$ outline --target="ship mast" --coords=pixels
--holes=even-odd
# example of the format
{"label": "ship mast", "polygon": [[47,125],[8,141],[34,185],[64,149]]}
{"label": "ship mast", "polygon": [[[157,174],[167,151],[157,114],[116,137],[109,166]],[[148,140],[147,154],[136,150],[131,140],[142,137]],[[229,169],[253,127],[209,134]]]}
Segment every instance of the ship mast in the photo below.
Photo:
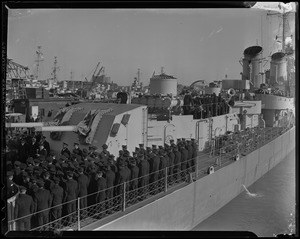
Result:
{"label": "ship mast", "polygon": [[285,8],[283,8],[283,12],[282,16],[283,20],[283,26],[282,41],[282,52],[285,53],[285,29],[286,19]]}
{"label": "ship mast", "polygon": [[43,60],[43,53],[41,51],[41,46],[38,46],[38,50],[36,51],[37,59],[35,60],[36,64],[36,73],[35,78],[37,81],[39,74],[40,61],[41,63]]}
{"label": "ship mast", "polygon": [[54,67],[52,67],[52,73],[51,73],[53,77],[54,78],[52,78],[54,83],[57,83],[57,72],[59,69],[59,67],[57,65],[57,56],[55,56],[54,59]]}
{"label": "ship mast", "polygon": [[[287,33],[289,26],[288,19],[288,15],[292,12],[286,12],[286,11],[285,7],[282,7],[283,11],[282,13],[268,14],[266,15],[280,15],[281,18],[282,16],[282,35],[280,36],[281,35],[277,36],[276,34],[276,39],[281,38],[281,49],[280,51],[286,54],[288,54],[287,50],[286,37],[288,37],[288,33]],[[279,6],[280,8],[280,5]],[[292,35],[291,36],[292,38]]]}
{"label": "ship mast", "polygon": [[75,82],[73,80],[73,72],[71,69],[70,76],[70,81],[72,81],[72,90],[74,93],[75,85],[74,86]]}
{"label": "ship mast", "polygon": [[137,83],[139,86],[140,82],[140,69],[138,67],[137,78]]}

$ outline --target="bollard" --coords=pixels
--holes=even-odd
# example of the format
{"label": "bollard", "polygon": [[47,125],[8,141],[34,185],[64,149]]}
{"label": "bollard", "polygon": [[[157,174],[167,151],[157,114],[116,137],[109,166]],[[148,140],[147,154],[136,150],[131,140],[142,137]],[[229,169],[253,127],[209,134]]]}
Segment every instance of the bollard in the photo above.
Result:
{"label": "bollard", "polygon": [[80,197],[78,197],[77,202],[78,213],[77,216],[77,221],[78,231],[80,231]]}
{"label": "bollard", "polygon": [[124,182],[123,187],[123,211],[125,211],[126,205],[126,182]]}
{"label": "bollard", "polygon": [[168,184],[167,180],[168,176],[168,169],[166,166],[165,171],[165,192],[167,192],[167,188]]}

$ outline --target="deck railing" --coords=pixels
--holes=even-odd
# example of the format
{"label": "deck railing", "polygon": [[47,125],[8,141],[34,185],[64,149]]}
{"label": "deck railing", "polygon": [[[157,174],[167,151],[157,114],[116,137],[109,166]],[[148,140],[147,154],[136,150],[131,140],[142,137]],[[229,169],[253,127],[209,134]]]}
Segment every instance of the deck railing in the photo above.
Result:
{"label": "deck railing", "polygon": [[[132,206],[138,203],[155,196],[162,196],[170,190],[183,186],[192,182],[211,173],[211,166],[215,171],[235,161],[266,144],[274,139],[279,135],[289,130],[293,126],[286,122],[282,127],[264,128],[256,128],[234,134],[231,139],[227,140],[227,144],[220,147],[209,148],[204,151],[199,153],[197,157],[157,171],[149,174],[114,186],[73,200],[54,207],[49,208],[18,219],[8,221],[10,230],[16,230],[14,224],[29,217],[32,219],[31,231],[56,230],[80,230],[84,227],[94,222],[116,213],[125,211]],[[44,213],[48,216],[49,222],[43,225],[38,225],[34,223],[38,215]],[[55,218],[55,211],[62,211],[60,218]],[[66,210],[72,203],[75,209],[71,212]],[[88,206],[82,207],[81,201],[86,201]]]}

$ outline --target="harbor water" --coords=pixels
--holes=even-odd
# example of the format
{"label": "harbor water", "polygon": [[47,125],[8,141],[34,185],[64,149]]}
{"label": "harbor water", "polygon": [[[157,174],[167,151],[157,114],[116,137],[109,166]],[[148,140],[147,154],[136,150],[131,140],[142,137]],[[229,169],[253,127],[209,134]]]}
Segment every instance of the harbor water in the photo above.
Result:
{"label": "harbor water", "polygon": [[287,233],[295,234],[295,206],[296,200],[295,177],[295,157],[291,157],[285,159],[248,188],[234,199],[210,217],[195,227],[192,231],[250,231],[261,237],[272,237],[278,234]]}

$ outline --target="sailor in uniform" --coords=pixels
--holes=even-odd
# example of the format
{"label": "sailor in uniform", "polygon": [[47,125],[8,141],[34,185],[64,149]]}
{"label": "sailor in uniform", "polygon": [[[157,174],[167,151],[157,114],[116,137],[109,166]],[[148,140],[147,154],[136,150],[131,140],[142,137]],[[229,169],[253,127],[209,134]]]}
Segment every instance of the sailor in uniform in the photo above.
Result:
{"label": "sailor in uniform", "polygon": [[188,90],[185,95],[184,98],[183,102],[184,101],[183,111],[184,109],[184,115],[187,115],[191,113],[191,108],[193,105],[193,101],[192,96],[190,91]]}
{"label": "sailor in uniform", "polygon": [[47,141],[45,136],[42,136],[40,142],[41,143],[43,143],[44,147],[47,151],[47,156],[50,156],[50,145],[48,141]]}
{"label": "sailor in uniform", "polygon": [[14,182],[13,181],[14,173],[12,171],[8,171],[7,174],[7,198],[9,198],[13,196],[18,192],[18,188]]}
{"label": "sailor in uniform", "polygon": [[98,170],[96,175],[97,177],[97,191],[98,193],[96,194],[97,212],[99,212],[97,217],[100,218],[105,214],[105,204],[106,194],[107,184],[106,180],[103,176],[103,171]]}
{"label": "sailor in uniform", "polygon": [[63,149],[61,151],[61,155],[67,155],[68,160],[69,159],[71,154],[69,149],[68,148],[68,144],[64,142],[63,143]]}
{"label": "sailor in uniform", "polygon": [[78,168],[78,173],[79,175],[77,179],[78,185],[78,197],[80,197],[80,208],[83,209],[87,207],[87,195],[89,183],[89,178],[84,173],[84,169],[81,167]]}
{"label": "sailor in uniform", "polygon": [[78,193],[78,185],[77,181],[73,179],[73,174],[70,170],[67,174],[67,180],[65,183],[65,196],[64,201],[67,202],[68,202],[66,206],[67,210],[67,214],[70,215],[69,218],[69,222],[75,222],[76,219],[75,218],[74,212],[76,211],[76,201],[73,200],[77,199]]}
{"label": "sailor in uniform", "polygon": [[144,147],[144,144],[140,143],[142,144],[139,144],[139,152],[140,152],[145,156],[146,155],[146,151]]}
{"label": "sailor in uniform", "polygon": [[[35,207],[34,202],[31,196],[27,194],[26,193],[26,187],[22,186],[20,186],[20,193],[18,197],[16,198],[14,212],[14,217],[16,220],[16,227],[17,231],[29,231],[31,228],[31,217],[34,212]],[[25,216],[29,215],[28,216],[28,217]]]}
{"label": "sailor in uniform", "polygon": [[107,149],[108,149],[108,146],[105,144],[103,144],[102,147],[102,153],[101,151],[100,155],[102,158],[106,158],[107,159],[109,157],[110,153]]}
{"label": "sailor in uniform", "polygon": [[22,163],[26,162],[26,160],[28,157],[29,150],[29,146],[26,141],[24,137],[23,139],[22,137],[21,142],[18,148],[18,155],[19,161],[23,162]]}
{"label": "sailor in uniform", "polygon": [[32,141],[29,146],[28,152],[28,156],[34,158],[35,158],[36,155],[39,148],[39,146],[37,142],[36,143],[36,138],[34,137],[31,139]]}
{"label": "sailor in uniform", "polygon": [[106,203],[106,207],[108,211],[108,212],[112,212],[111,211],[113,204],[113,196],[115,177],[115,173],[111,168],[111,162],[109,161],[105,169],[105,176],[107,189],[106,192],[106,197],[107,201]]}
{"label": "sailor in uniform", "polygon": [[127,149],[127,145],[122,145],[123,156],[125,152],[126,153],[129,155],[130,155],[130,153]]}
{"label": "sailor in uniform", "polygon": [[138,183],[139,169],[137,165],[136,161],[133,157],[129,162],[131,172],[131,176],[130,181],[131,182],[130,186],[130,190],[132,193],[132,201],[134,204],[137,200],[138,192],[137,187],[138,189]]}
{"label": "sailor in uniform", "polygon": [[[39,188],[35,194],[34,196],[35,210],[37,212],[37,216],[38,226],[40,227],[44,225],[44,224],[48,224],[49,220],[49,210],[45,210],[50,208],[52,203],[52,197],[49,190],[44,189],[44,182],[42,181],[38,181],[37,184]],[[43,228],[39,228],[42,230],[43,230]]]}
{"label": "sailor in uniform", "polygon": [[73,153],[78,155],[82,157],[82,151],[79,147],[79,144],[75,142],[74,145]]}
{"label": "sailor in uniform", "polygon": [[95,152],[98,148],[97,147],[92,145],[93,146],[89,146],[89,151],[88,155],[91,157],[96,158],[97,157],[97,153]]}
{"label": "sailor in uniform", "polygon": [[[59,178],[55,177],[53,179],[54,183],[53,187],[51,189],[52,200],[51,219],[54,220],[60,219],[62,214],[62,205],[64,196],[64,192],[63,188],[59,185],[61,181]],[[55,222],[57,223],[61,222],[59,221]]]}
{"label": "sailor in uniform", "polygon": [[47,156],[48,153],[44,146],[43,142],[40,142],[39,145],[39,149],[37,155],[38,157],[42,156],[44,160],[45,159],[47,158]]}

